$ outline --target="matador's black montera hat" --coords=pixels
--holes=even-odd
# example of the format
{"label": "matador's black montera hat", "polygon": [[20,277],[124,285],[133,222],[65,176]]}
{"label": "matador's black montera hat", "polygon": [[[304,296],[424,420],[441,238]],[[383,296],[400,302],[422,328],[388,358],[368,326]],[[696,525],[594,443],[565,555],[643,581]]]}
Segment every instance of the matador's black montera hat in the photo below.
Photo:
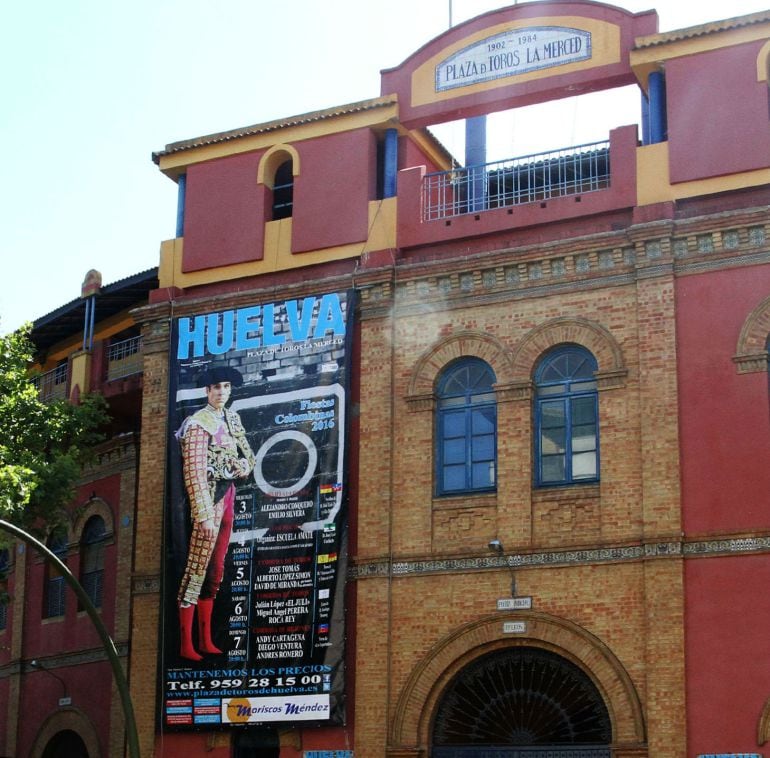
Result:
{"label": "matador's black montera hat", "polygon": [[228,366],[210,367],[199,375],[196,383],[198,387],[203,387],[224,382],[230,382],[233,387],[240,387],[243,383],[243,378],[241,373],[235,368]]}

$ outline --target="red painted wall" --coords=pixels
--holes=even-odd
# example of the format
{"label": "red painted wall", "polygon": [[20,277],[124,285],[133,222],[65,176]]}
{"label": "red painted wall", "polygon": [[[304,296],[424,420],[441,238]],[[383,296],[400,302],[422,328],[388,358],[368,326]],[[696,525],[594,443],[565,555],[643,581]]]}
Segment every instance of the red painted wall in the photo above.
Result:
{"label": "red painted wall", "polygon": [[[376,138],[370,130],[362,129],[303,141],[293,144],[299,155],[300,171],[294,182],[292,237],[292,252],[297,253],[364,241],[368,233],[368,201],[376,197]],[[220,266],[262,260],[264,252],[264,224],[270,217],[270,191],[256,182],[262,150],[192,165],[188,168],[185,205],[183,271],[190,272]]]}
{"label": "red painted wall", "polygon": [[[102,646],[99,637],[86,613],[78,610],[78,603],[73,591],[68,587],[66,591],[65,616],[51,619],[42,619],[44,588],[47,568],[42,558],[27,548],[26,614],[24,620],[24,647],[23,654],[25,658],[42,657],[59,653]],[[115,615],[117,542],[120,538],[118,516],[120,476],[115,475],[87,484],[79,489],[74,503],[84,504],[93,493],[113,507],[114,539],[106,545],[103,596],[101,619],[111,634],[114,627]],[[71,572],[78,578],[80,570],[80,556],[77,552],[67,556],[66,563]]]}
{"label": "red painted wall", "polygon": [[192,165],[188,168],[185,201],[184,251],[182,268],[185,272],[263,259],[265,201],[265,187],[257,184],[257,172],[261,152],[255,152]]}
{"label": "red painted wall", "polygon": [[[86,657],[92,654],[101,655],[102,645],[98,635],[85,611],[78,611],[76,595],[67,586],[64,617],[43,620],[43,593],[47,567],[41,557],[25,545],[26,562],[25,611],[22,630],[13,626],[14,620],[10,613],[8,630],[0,634],[0,648],[11,644],[12,634],[22,634],[21,658],[27,661],[37,658],[56,675],[30,669],[21,677],[20,712],[23,717],[19,725],[17,755],[28,755],[41,726],[47,715],[62,710],[57,701],[66,694],[72,699],[72,707],[84,712],[97,731],[102,751],[106,755],[109,742],[113,678],[109,661],[90,662],[77,660],[68,666],[53,665],[50,658],[59,654],[83,651]],[[87,502],[92,495],[102,499],[113,509],[114,538],[105,550],[105,567],[101,618],[110,634],[114,632],[117,564],[117,544],[121,537],[119,520],[120,475],[116,474],[84,485],[78,489],[74,500],[75,508]],[[79,577],[80,557],[77,552],[67,556],[66,563],[75,576]],[[8,704],[8,688],[0,691],[0,703]],[[7,651],[0,653],[0,664],[7,658]],[[13,578],[9,587],[10,592],[14,591]],[[8,715],[3,707],[1,719]],[[0,729],[5,728],[0,720]]]}
{"label": "red painted wall", "polygon": [[368,201],[375,199],[376,183],[376,138],[370,130],[361,129],[304,141],[294,145],[300,156],[301,175],[295,180],[292,234],[292,252],[297,253],[366,240],[368,231]]}
{"label": "red painted wall", "polygon": [[402,138],[399,139],[398,156],[398,169],[401,170],[417,166],[425,166],[427,173],[443,170],[443,168],[436,165],[419,147],[412,139]]}
{"label": "red painted wall", "polygon": [[768,377],[766,373],[738,374],[733,362],[740,330],[751,312],[770,292],[770,266],[764,265],[679,277],[676,286],[677,310],[677,343],[680,403],[680,439],[682,458],[683,521],[687,536],[714,532],[729,533],[770,528],[768,497],[770,490],[770,466],[760,463],[770,460],[770,409],[768,403]]}
{"label": "red painted wall", "polygon": [[759,41],[734,47],[673,59],[666,62],[666,75],[670,177],[674,183],[770,166],[770,122],[768,118],[768,83],[756,81],[756,59],[763,42]]}
{"label": "red painted wall", "polygon": [[755,753],[758,720],[770,689],[770,605],[767,601],[767,588],[770,584],[770,555],[704,558],[685,561],[685,577],[687,592],[685,627],[687,646],[686,653],[688,729],[688,756],[710,753]]}
{"label": "red painted wall", "polygon": [[[109,663],[105,661],[91,664],[83,663],[65,668],[56,668],[54,673],[66,681],[67,694],[72,700],[71,707],[85,714],[96,730],[102,755],[108,755],[110,727],[110,710],[109,705],[112,701],[112,672]],[[36,671],[25,674],[20,702],[21,725],[16,755],[21,756],[30,755],[32,747],[46,716],[61,710],[58,701],[64,694],[64,688],[57,679],[43,671]]]}

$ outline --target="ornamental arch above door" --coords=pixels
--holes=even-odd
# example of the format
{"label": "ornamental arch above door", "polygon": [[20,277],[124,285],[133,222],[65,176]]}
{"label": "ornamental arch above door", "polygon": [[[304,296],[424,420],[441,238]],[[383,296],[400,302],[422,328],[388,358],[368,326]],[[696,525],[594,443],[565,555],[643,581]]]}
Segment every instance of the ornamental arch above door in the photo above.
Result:
{"label": "ornamental arch above door", "polygon": [[515,645],[480,656],[461,670],[445,689],[438,703],[432,725],[430,755],[434,758],[469,758],[482,755],[486,758],[556,758],[563,755],[572,758],[610,758],[612,731],[608,711],[601,694],[591,679],[581,668],[565,658],[544,648]]}
{"label": "ornamental arch above door", "polygon": [[[489,616],[464,625],[438,642],[414,669],[402,690],[395,710],[387,753],[394,757],[442,755],[452,729],[452,698],[472,697],[474,679],[480,687],[482,680],[498,672],[497,697],[511,701],[511,691],[518,687],[513,679],[506,685],[501,682],[500,675],[506,669],[527,667],[530,676],[541,676],[542,682],[555,673],[568,673],[575,687],[583,690],[582,706],[588,709],[590,725],[577,739],[584,739],[583,747],[597,746],[607,752],[611,741],[614,756],[628,755],[647,756],[645,728],[641,703],[633,683],[621,662],[601,640],[572,621],[532,611]],[[508,719],[509,736],[516,734],[521,747],[537,747],[536,737]],[[531,695],[545,701],[567,697],[542,683],[528,688]],[[509,621],[524,622],[525,633],[504,633],[504,623]],[[564,723],[567,733],[576,719],[574,712]],[[473,751],[465,753],[445,753],[452,758],[474,755]],[[487,717],[481,703],[478,720]],[[510,744],[501,755],[512,756]],[[470,682],[472,686],[463,692],[457,689]],[[495,742],[481,742],[486,750]]]}

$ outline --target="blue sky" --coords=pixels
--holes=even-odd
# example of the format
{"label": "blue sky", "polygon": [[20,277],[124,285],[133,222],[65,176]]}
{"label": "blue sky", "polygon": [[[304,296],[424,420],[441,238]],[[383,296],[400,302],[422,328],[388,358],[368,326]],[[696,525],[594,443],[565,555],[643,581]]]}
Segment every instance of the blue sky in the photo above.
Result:
{"label": "blue sky", "polygon": [[[160,241],[175,236],[176,185],[159,173],[150,155],[170,142],[378,96],[380,69],[394,66],[449,25],[449,0],[392,0],[378,5],[367,0],[135,0],[120,3],[109,0],[28,0],[23,3],[5,3],[0,11],[0,57],[3,101],[0,111],[0,134],[5,151],[0,192],[0,237],[6,274],[0,286],[0,333],[5,333],[78,297],[87,270],[97,268],[105,285],[157,265]],[[616,4],[636,12],[656,7],[662,31],[767,9],[766,1],[661,0],[657,3],[623,0]],[[590,106],[591,118],[581,118],[582,104],[562,105],[566,115],[556,120],[567,126],[563,144],[521,144],[511,153],[503,135],[497,148],[511,155],[586,141],[579,127],[588,121],[604,129],[596,114],[606,106]],[[609,118],[613,126],[637,120],[638,94],[618,95]],[[452,15],[455,24],[501,5],[487,0],[453,0]],[[532,133],[523,113],[502,125],[501,135]],[[456,132],[448,125],[440,136],[451,145]],[[537,110],[530,115],[533,125],[545,119]]]}

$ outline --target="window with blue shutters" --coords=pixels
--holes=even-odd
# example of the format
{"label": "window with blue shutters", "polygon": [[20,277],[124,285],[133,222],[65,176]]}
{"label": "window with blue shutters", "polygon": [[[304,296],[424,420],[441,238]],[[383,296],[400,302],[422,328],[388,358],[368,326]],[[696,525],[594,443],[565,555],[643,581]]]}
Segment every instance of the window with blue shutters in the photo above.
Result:
{"label": "window with blue shutters", "polygon": [[100,516],[93,516],[86,522],[81,539],[80,582],[92,603],[95,607],[100,608],[102,604],[104,573],[104,560],[106,532],[104,521]]}
{"label": "window with blue shutters", "polygon": [[[44,590],[44,603],[43,614],[44,618],[51,618],[65,615],[65,581],[57,566],[49,561],[46,565],[46,580]],[[65,530],[56,531],[49,537],[47,546],[61,561],[66,563],[67,547],[67,535]]]}
{"label": "window with blue shutters", "polygon": [[490,366],[480,359],[464,358],[449,365],[441,375],[438,385],[436,433],[436,490],[438,495],[448,495],[466,492],[494,491],[496,485],[497,411],[494,388],[495,376]]}
{"label": "window with blue shutters", "polygon": [[597,369],[596,359],[589,351],[577,345],[562,345],[546,354],[538,365],[535,374],[535,439],[536,483],[541,486],[594,482],[599,480],[599,444],[597,383],[594,375]]}

